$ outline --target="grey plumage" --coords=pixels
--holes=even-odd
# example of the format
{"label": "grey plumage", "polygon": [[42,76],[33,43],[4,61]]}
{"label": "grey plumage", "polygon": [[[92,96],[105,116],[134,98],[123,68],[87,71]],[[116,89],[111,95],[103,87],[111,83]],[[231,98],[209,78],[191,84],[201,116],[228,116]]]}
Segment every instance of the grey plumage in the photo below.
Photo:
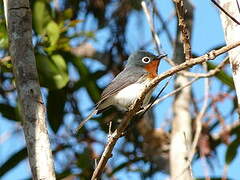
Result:
{"label": "grey plumage", "polygon": [[[112,105],[118,106],[119,108],[119,104],[121,107],[121,103],[125,101],[129,98],[129,102],[125,103],[122,104],[122,107],[123,106],[131,104],[136,96],[142,88],[146,85],[148,73],[144,68],[147,64],[154,60],[159,60],[166,55],[156,56],[146,51],[141,50],[136,52],[129,56],[127,63],[123,71],[118,74],[112,81],[104,90],[101,95],[101,97],[95,108],[92,112],[87,118],[82,121],[78,127],[76,132],[93,116],[100,112],[104,111],[107,108]],[[119,95],[120,91],[124,90],[124,88],[126,92],[126,88],[132,86],[130,85],[136,84],[136,89],[134,85],[133,88],[128,90],[133,90],[132,94],[128,95],[128,91],[126,95],[127,96],[129,97],[126,98],[121,94]],[[144,101],[147,102],[149,101],[152,90],[146,97]],[[149,58],[149,62],[143,62],[143,58],[145,58],[145,57]],[[120,100],[123,96],[125,100],[121,101]],[[125,110],[128,110],[128,107],[124,107]],[[134,97],[130,97],[131,95]],[[113,97],[118,97],[116,98]]]}
{"label": "grey plumage", "polygon": [[130,85],[136,83],[136,82],[141,83],[144,81],[144,76],[148,75],[147,74],[147,71],[142,68],[138,68],[134,66],[129,66],[131,67],[126,66],[126,68],[114,78],[114,79],[104,90],[101,96],[101,98],[99,102],[97,103],[96,108],[96,109],[100,111],[108,107],[109,105],[110,104],[106,104],[106,100],[111,96],[113,96],[121,90]]}

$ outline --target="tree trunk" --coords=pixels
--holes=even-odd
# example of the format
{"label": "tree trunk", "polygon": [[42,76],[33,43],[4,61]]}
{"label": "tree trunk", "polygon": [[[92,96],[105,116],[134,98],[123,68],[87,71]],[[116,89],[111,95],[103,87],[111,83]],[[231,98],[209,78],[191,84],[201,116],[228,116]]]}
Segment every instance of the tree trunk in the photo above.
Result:
{"label": "tree trunk", "polygon": [[[191,180],[192,178],[191,174],[191,169],[189,168],[186,169],[188,163],[188,157],[191,146],[192,133],[191,128],[191,119],[190,110],[191,90],[189,86],[178,93],[175,97],[173,105],[173,113],[174,117],[173,118],[171,135],[170,156],[170,170],[172,179],[181,180]],[[185,51],[183,47],[182,38],[183,38],[179,27],[178,26],[177,35],[177,39],[175,43],[174,60],[177,64],[182,63],[186,60],[184,53]],[[189,34],[191,34],[191,29],[193,14],[193,7],[188,1],[184,1],[185,6],[183,7],[187,9],[187,16],[185,16],[185,21],[189,30],[190,30]],[[180,75],[177,75],[175,83],[175,88],[186,85],[185,84],[189,82],[188,78]],[[177,4],[176,7],[177,9]]]}
{"label": "tree trunk", "polygon": [[50,144],[45,121],[45,107],[42,100],[39,83],[32,43],[32,19],[31,12],[28,0],[5,0],[4,2],[7,18],[8,33],[10,42],[10,51],[14,74],[16,80],[16,84],[22,119],[23,119],[23,128],[27,145],[28,153],[32,174],[34,180],[54,180],[55,176],[52,155],[50,148]]}
{"label": "tree trunk", "polygon": [[[237,47],[228,52],[230,60],[230,62],[232,70],[233,78],[235,86],[238,102],[238,112],[240,117],[240,69],[240,47]],[[236,23],[225,14],[221,11],[221,17],[223,29],[224,30],[225,40],[227,45],[240,41],[240,25]],[[221,0],[220,3],[221,7],[237,20],[240,22],[240,10],[236,0]],[[240,4],[239,0],[238,3]]]}

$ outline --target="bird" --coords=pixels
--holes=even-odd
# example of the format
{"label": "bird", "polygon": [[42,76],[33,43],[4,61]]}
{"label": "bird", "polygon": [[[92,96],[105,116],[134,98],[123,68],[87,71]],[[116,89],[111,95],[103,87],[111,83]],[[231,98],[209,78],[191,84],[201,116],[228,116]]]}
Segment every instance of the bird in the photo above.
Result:
{"label": "bird", "polygon": [[[158,67],[161,59],[167,56],[166,54],[162,53],[157,56],[147,51],[143,50],[139,50],[130,55],[124,68],[111,82],[103,91],[100,99],[97,103],[93,111],[81,122],[76,130],[77,133],[81,127],[90,119],[95,115],[102,112],[111,106],[115,106],[122,111],[128,111],[132,104],[140,97],[141,93],[151,81],[154,78],[158,75]],[[143,106],[147,104],[150,101],[151,95],[154,89],[152,89],[145,97],[143,101]]]}

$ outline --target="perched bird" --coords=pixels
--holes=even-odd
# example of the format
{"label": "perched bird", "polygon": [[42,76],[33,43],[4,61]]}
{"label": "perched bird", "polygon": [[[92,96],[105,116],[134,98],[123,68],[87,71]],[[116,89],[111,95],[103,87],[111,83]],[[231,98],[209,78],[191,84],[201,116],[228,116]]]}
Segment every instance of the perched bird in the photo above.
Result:
{"label": "perched bird", "polygon": [[[84,120],[80,124],[77,129],[77,131],[94,115],[103,111],[111,106],[115,106],[119,109],[123,111],[128,111],[131,106],[135,101],[136,99],[140,97],[142,90],[148,85],[151,80],[157,76],[158,68],[161,59],[166,56],[166,54],[162,54],[158,56],[153,55],[153,54],[143,50],[139,50],[131,55],[129,57],[126,65],[123,71],[120,72],[104,90],[101,95],[100,99],[92,113]],[[143,100],[143,105],[146,105],[150,100],[153,89],[145,96],[144,102]]]}

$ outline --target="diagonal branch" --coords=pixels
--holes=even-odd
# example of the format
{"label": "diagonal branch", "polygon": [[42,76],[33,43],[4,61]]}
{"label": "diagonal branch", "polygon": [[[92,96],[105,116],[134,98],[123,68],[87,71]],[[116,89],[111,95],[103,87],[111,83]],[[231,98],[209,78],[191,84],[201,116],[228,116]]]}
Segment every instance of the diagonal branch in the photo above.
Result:
{"label": "diagonal branch", "polygon": [[149,24],[153,39],[157,50],[160,55],[161,43],[160,45],[160,40],[155,30],[154,26],[153,21],[150,15],[149,9],[148,9],[145,1],[142,1],[141,4],[147,19],[148,24]]}
{"label": "diagonal branch", "polygon": [[214,59],[218,56],[238,46],[240,46],[240,42],[238,42],[221,48],[217,50],[214,50],[200,57],[191,59],[191,61],[187,61],[179,65],[174,67],[167,71],[159,75],[151,81],[151,82],[141,94],[140,98],[133,104],[129,111],[128,111],[119,125],[119,126],[112,134],[109,138],[101,157],[99,162],[96,168],[93,173],[91,180],[95,180],[95,179],[99,178],[103,171],[109,158],[112,156],[112,152],[115,145],[118,139],[122,136],[128,125],[130,121],[133,117],[140,109],[145,96],[148,92],[156,86],[159,82],[168,77],[178,72],[189,68],[197,64],[200,64]]}

